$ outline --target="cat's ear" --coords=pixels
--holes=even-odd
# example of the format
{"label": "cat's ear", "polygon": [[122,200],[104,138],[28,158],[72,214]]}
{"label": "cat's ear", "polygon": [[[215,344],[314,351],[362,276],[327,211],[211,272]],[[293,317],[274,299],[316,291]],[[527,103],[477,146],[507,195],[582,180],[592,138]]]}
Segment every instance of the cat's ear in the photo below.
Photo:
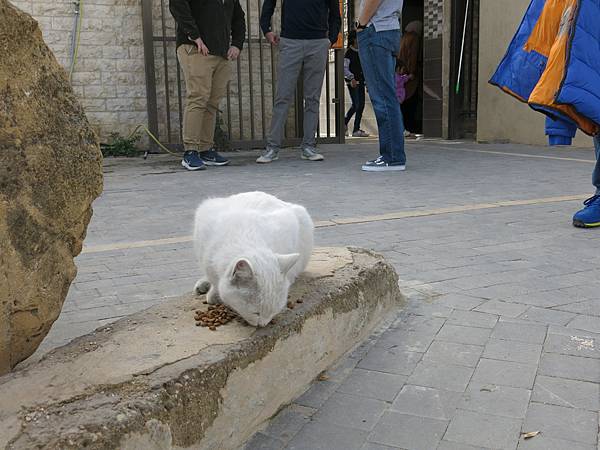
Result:
{"label": "cat's ear", "polygon": [[282,274],[287,274],[296,263],[300,257],[300,254],[296,253],[291,254],[283,255],[277,255],[277,257]]}
{"label": "cat's ear", "polygon": [[242,284],[250,282],[254,278],[254,274],[251,265],[249,261],[245,259],[239,259],[235,264],[232,273],[231,277],[232,283],[237,284]]}

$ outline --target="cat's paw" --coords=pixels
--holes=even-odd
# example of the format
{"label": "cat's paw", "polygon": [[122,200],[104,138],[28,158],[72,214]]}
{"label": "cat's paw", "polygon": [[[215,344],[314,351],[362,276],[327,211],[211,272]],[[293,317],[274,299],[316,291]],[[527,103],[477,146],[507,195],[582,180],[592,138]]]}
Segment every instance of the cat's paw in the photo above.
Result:
{"label": "cat's paw", "polygon": [[209,292],[211,286],[209,282],[207,280],[201,279],[200,280],[199,279],[195,285],[194,290],[194,292],[198,295],[203,295]]}
{"label": "cat's paw", "polygon": [[207,303],[212,305],[216,305],[221,303],[221,300],[216,290],[217,289],[210,289],[207,295]]}

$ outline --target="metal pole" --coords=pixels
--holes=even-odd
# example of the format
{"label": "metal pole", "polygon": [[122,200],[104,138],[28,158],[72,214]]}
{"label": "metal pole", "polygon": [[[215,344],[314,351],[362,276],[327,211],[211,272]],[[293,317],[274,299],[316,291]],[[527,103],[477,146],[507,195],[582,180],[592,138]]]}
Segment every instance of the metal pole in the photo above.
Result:
{"label": "metal pole", "polygon": [[[141,0],[142,14],[142,21],[144,49],[144,57],[147,103],[148,125],[149,130],[159,139],[158,124],[156,90],[154,48],[153,35],[152,12],[152,0]],[[156,145],[151,139],[149,149],[144,156],[146,158],[148,153],[156,150]]]}
{"label": "metal pole", "polygon": [[461,47],[461,51],[459,60],[459,64],[457,80],[455,91],[457,95],[459,93],[461,77],[464,52],[465,41],[466,37],[467,23],[469,11],[469,0],[467,0],[466,5],[464,24],[463,31]]}

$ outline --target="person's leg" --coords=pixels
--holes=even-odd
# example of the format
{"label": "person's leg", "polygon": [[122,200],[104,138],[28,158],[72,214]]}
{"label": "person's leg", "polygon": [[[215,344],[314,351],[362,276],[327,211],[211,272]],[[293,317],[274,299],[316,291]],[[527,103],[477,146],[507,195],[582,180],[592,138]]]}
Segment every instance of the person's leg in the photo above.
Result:
{"label": "person's leg", "polygon": [[593,228],[600,227],[600,136],[596,136],[594,139],[596,162],[592,177],[593,184],[596,188],[595,195],[588,199],[584,203],[584,208],[576,213],[573,218],[573,225],[577,227],[586,228]]}
{"label": "person's leg", "polygon": [[182,165],[190,170],[199,170],[205,167],[197,152],[211,145],[211,136],[203,135],[203,124],[205,112],[207,108],[212,88],[212,75],[214,67],[215,57],[208,57],[200,55],[196,46],[192,45],[180,45],[177,50],[178,59],[183,71],[186,88],[186,101],[183,124],[183,138],[185,152]]}
{"label": "person's leg", "polygon": [[214,135],[217,115],[221,101],[227,94],[227,89],[231,74],[231,68],[229,60],[221,58],[216,64],[212,76],[212,87],[210,97],[206,108],[204,112],[204,117],[201,123],[201,133],[211,144],[207,147],[202,149],[200,155],[207,165],[220,166],[228,165],[229,161],[215,151],[214,146]]}
{"label": "person's leg", "polygon": [[267,141],[269,147],[279,150],[283,142],[285,125],[287,119],[289,108],[294,99],[295,92],[298,79],[302,66],[302,40],[281,38],[279,45],[279,55],[277,87],[272,116],[270,129]]}
{"label": "person's leg", "polygon": [[354,114],[357,110],[357,92],[358,88],[354,88],[349,85],[348,84],[348,89],[352,104],[345,116],[345,123],[346,127]]}
{"label": "person's leg", "polygon": [[595,168],[593,174],[593,184],[596,188],[596,195],[600,195],[600,134],[594,137],[595,152],[596,158],[596,163]]}
{"label": "person's leg", "polygon": [[364,83],[360,83],[355,90],[357,91],[356,98],[357,96],[356,103],[357,103],[356,110],[356,114],[354,122],[354,127],[353,131],[356,132],[361,130],[361,126],[362,116],[364,111],[365,105],[365,87]]}
{"label": "person's leg", "polygon": [[394,76],[395,64],[395,53],[399,47],[400,31],[386,31],[377,33],[372,26],[358,34],[359,44],[359,51],[366,80],[369,89],[369,93],[377,121],[379,133],[380,153],[384,161],[389,164],[404,165],[406,160],[404,149],[403,123],[399,104],[396,97]]}
{"label": "person's leg", "polygon": [[312,149],[316,148],[316,138],[317,128],[319,121],[319,110],[322,88],[327,62],[330,43],[329,39],[317,39],[313,40],[305,40],[303,92],[304,90],[304,125],[302,147]]}

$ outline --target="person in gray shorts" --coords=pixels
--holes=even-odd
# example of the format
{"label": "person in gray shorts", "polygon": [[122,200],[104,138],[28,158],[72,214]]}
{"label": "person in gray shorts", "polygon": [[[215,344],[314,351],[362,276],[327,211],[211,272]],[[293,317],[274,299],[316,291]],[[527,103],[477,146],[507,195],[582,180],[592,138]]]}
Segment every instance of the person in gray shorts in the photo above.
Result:
{"label": "person in gray shorts", "polygon": [[341,20],[338,0],[284,0],[282,7],[282,22],[281,39],[272,30],[272,17],[278,0],[264,0],[260,21],[261,28],[266,38],[271,44],[279,47],[278,79],[270,130],[267,137],[267,145],[261,156],[257,159],[257,163],[269,163],[278,159],[278,155],[283,141],[285,124],[289,108],[293,101],[297,82],[301,72],[304,67],[303,85],[304,99],[304,125],[301,158],[310,161],[321,161],[324,157],[316,151],[316,135],[319,118],[319,106],[322,87],[328,56],[328,50],[337,40],[341,25]]}

